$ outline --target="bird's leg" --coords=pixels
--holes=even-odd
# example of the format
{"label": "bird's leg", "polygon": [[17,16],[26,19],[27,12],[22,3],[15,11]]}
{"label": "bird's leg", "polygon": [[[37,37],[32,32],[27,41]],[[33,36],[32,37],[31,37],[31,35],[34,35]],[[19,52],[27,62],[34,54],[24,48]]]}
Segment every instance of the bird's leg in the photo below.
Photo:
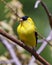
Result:
{"label": "bird's leg", "polygon": [[36,48],[33,47],[33,49],[36,53]]}

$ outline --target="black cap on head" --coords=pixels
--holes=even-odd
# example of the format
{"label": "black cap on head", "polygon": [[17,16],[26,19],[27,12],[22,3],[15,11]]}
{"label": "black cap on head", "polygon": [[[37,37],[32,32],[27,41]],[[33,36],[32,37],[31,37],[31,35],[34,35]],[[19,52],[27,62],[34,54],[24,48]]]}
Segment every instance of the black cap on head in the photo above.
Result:
{"label": "black cap on head", "polygon": [[22,17],[23,21],[27,20],[28,16],[24,16]]}

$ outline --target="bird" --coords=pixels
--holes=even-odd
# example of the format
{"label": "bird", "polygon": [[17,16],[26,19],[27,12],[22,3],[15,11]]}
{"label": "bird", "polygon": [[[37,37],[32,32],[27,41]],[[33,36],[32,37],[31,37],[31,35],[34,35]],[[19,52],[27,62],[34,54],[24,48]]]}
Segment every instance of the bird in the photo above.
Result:
{"label": "bird", "polygon": [[21,17],[19,24],[17,27],[17,31],[19,39],[23,42],[24,42],[24,44],[28,46],[33,48],[37,46],[37,32],[36,31],[37,29],[34,22],[31,17],[27,16],[22,16],[24,17]]}

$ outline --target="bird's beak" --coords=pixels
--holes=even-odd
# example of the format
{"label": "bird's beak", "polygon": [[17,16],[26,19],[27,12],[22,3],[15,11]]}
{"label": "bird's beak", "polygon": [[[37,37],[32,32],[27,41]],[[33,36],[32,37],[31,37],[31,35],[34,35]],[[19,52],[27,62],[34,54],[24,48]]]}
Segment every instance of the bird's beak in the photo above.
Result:
{"label": "bird's beak", "polygon": [[21,18],[20,17],[19,22],[22,22],[24,20]]}

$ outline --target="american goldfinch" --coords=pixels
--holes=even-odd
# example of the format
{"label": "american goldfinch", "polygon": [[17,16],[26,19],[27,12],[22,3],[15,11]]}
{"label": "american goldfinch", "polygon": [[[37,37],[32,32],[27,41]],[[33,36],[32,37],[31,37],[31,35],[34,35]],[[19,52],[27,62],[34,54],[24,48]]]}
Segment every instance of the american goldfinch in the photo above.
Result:
{"label": "american goldfinch", "polygon": [[37,36],[36,27],[33,21],[30,17],[26,16],[23,16],[23,18],[22,16],[19,24],[17,28],[17,32],[20,40],[22,41],[27,45],[31,47],[36,47],[37,43]]}

